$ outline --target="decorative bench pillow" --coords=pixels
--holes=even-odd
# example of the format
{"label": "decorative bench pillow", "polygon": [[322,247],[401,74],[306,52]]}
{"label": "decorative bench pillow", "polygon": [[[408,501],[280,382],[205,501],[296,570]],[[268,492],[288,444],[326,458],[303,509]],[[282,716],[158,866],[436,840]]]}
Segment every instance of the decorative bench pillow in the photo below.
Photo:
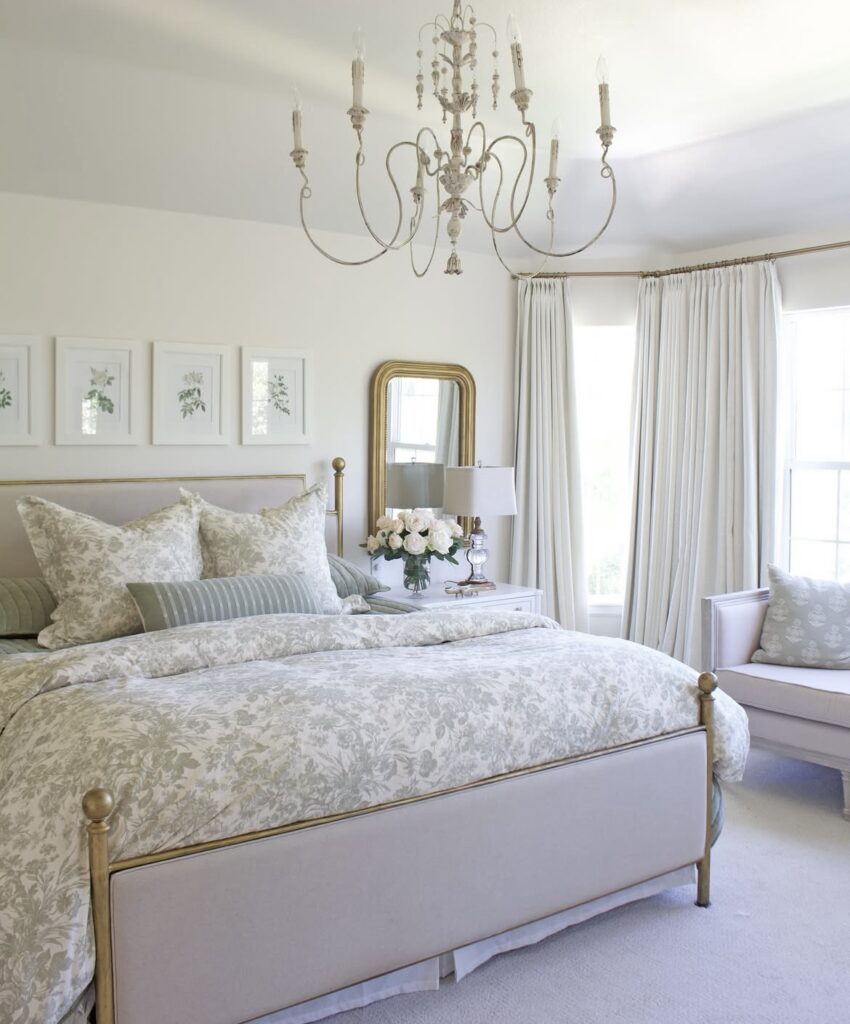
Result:
{"label": "decorative bench pillow", "polygon": [[196,494],[181,490],[184,502],[200,510],[200,530],[205,578],[256,575],[285,575],[303,573],[317,593],[323,613],[340,614],[343,607],[331,577],[325,540],[326,491],[323,485],[316,485],[277,508],[262,508],[259,513],[241,513],[218,508]]}
{"label": "decorative bench pillow", "polygon": [[40,578],[0,578],[0,638],[33,637],[50,624],[50,616],[56,606],[56,601],[45,580]]}
{"label": "decorative bench pillow", "polygon": [[127,587],[136,605],[146,632],[195,623],[219,621],[252,616],[284,613],[321,614],[321,601],[303,573],[288,575],[254,575],[176,582],[130,582]]}
{"label": "decorative bench pillow", "polygon": [[34,496],[23,496],[16,504],[42,573],[57,602],[50,624],[37,634],[40,645],[53,649],[141,632],[142,623],[125,583],[148,580],[184,580],[200,578],[202,564],[198,528],[199,508],[181,501],[117,527]]}
{"label": "decorative bench pillow", "polygon": [[761,636],[760,647],[752,656],[752,662],[831,669],[850,669],[850,585],[791,575],[771,564],[768,568],[770,587],[770,597]]}

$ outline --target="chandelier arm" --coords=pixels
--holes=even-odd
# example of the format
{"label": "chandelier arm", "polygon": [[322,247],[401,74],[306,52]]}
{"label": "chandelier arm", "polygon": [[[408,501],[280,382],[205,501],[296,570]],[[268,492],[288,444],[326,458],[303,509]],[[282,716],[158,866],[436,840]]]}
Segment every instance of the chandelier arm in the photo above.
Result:
{"label": "chandelier arm", "polygon": [[304,201],[312,197],[312,191],[306,177],[301,171],[305,181],[300,190],[300,199],[299,203],[301,224],[307,238],[318,252],[333,262],[345,266],[361,266],[371,263],[387,253],[389,249],[385,247],[373,255],[361,260],[346,260],[335,256],[323,248],[313,237],[306,223],[304,211]]}
{"label": "chandelier arm", "polygon": [[612,219],[617,201],[617,191],[616,180],[613,170],[607,161],[607,147],[605,147],[602,158],[602,168],[599,175],[604,179],[610,179],[612,188],[611,201],[607,216],[601,227],[592,238],[581,246],[572,250],[564,252],[551,252],[551,240],[549,251],[537,247],[523,236],[517,224],[514,225],[514,230],[523,243],[529,248],[536,252],[551,258],[564,258],[579,254],[587,249],[597,241],[607,229]]}
{"label": "chandelier arm", "polygon": [[[501,160],[496,154],[492,152],[491,157],[496,163],[499,169],[499,181],[493,201],[493,210],[492,215],[494,221],[497,206],[504,180],[504,170]],[[491,228],[491,239],[495,253],[503,267],[511,273],[514,272],[507,264],[499,251],[497,241],[497,231]],[[543,261],[538,269],[532,273],[526,272],[517,272],[518,276],[531,277],[537,276],[545,267],[549,259],[545,256]],[[554,238],[554,226],[550,217],[550,246]],[[489,224],[484,207],[483,193],[481,197],[482,203],[481,211],[485,221]]]}
{"label": "chandelier arm", "polygon": [[[485,152],[487,160],[495,160],[500,169],[500,181],[496,196],[497,200],[500,193],[504,179],[503,164],[495,152],[494,148],[497,143],[503,141],[515,142],[523,148],[523,161],[515,179],[511,195],[511,209],[512,215],[516,190],[528,160],[528,151],[525,143],[519,138],[515,136],[500,136],[489,144]],[[479,189],[484,220],[491,232],[504,234],[514,229],[519,218],[523,215],[530,193],[531,183],[533,179],[533,157],[529,178],[529,183],[525,198],[519,214],[515,216],[509,224],[503,227],[499,227],[495,224],[496,214],[496,203],[494,202],[492,213],[492,221],[486,216],[483,192],[483,171],[479,178]]]}
{"label": "chandelier arm", "polygon": [[417,270],[414,259],[414,248],[412,244],[409,248],[411,268],[417,278],[421,278],[425,276],[430,269],[435,255],[441,224],[441,199],[439,182],[437,182],[436,193],[436,224],[429,257],[425,266],[421,272]]}
{"label": "chandelier arm", "polygon": [[428,126],[424,126],[417,132],[416,144],[423,154],[425,154],[425,149],[420,140],[426,133],[430,135],[434,143],[436,150],[440,155],[437,161],[437,165],[433,171],[429,170],[430,161],[423,165],[425,173],[430,177],[437,178],[442,169],[442,151],[439,140],[433,129]]}
{"label": "chandelier arm", "polygon": [[357,201],[363,222],[367,230],[375,242],[382,247],[396,250],[411,241],[419,224],[405,242],[396,244],[402,228],[404,211],[403,202],[399,188],[390,168],[389,161],[394,150],[405,145],[415,145],[408,142],[397,143],[388,151],[385,160],[386,170],[396,196],[398,211],[398,217],[396,227],[392,237],[389,242],[384,241],[372,228],[368,220],[362,198],[361,187],[360,170],[365,162],[362,146],[362,134],[358,129],[358,148],[355,159],[356,170],[355,175],[355,188]]}
{"label": "chandelier arm", "polygon": [[[526,126],[526,135],[531,138],[531,154],[527,185],[525,195],[518,214],[515,214],[515,203],[517,189],[520,183],[525,165],[525,159],[517,175],[511,192],[510,209],[512,217],[512,227],[516,228],[526,209],[529,200],[534,179],[537,149],[536,140],[536,129],[533,123],[525,121],[525,112],[523,112],[523,122]],[[491,145],[494,145],[500,140],[496,139]],[[527,150],[523,142],[524,149],[527,157]]]}
{"label": "chandelier arm", "polygon": [[[464,150],[471,149],[471,139],[476,129],[480,129],[482,135],[481,154],[473,167],[480,165],[479,177],[483,173],[484,165],[483,158],[487,148],[486,137],[486,128],[482,121],[476,120],[470,127],[467,133]],[[465,162],[464,166],[468,166],[468,157]]]}
{"label": "chandelier arm", "polygon": [[[545,255],[539,267],[533,271],[520,271],[510,267],[499,251],[496,232],[491,231],[491,238],[495,254],[503,267],[516,278],[531,280],[542,274],[548,263],[550,257]],[[550,246],[554,240],[554,225],[550,220]]]}

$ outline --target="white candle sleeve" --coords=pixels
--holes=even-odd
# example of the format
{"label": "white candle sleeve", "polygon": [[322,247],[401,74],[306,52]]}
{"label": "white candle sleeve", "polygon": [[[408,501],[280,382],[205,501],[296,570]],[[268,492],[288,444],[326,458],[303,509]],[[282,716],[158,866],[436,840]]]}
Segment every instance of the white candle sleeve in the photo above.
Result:
{"label": "white candle sleeve", "polygon": [[559,142],[557,138],[552,138],[550,145],[550,152],[549,175],[550,178],[554,179],[558,177],[558,162]]}
{"label": "white candle sleeve", "polygon": [[364,61],[360,58],[355,58],[352,63],[353,103],[353,108],[363,107],[363,101],[365,70]]}
{"label": "white candle sleeve", "polygon": [[608,127],[611,123],[610,116],[610,110],[609,87],[607,83],[603,82],[599,86],[600,109],[601,119],[601,124]]}
{"label": "white candle sleeve", "polygon": [[302,138],[302,112],[297,109],[292,112],[292,122],[294,142],[294,149],[297,150],[303,149]]}
{"label": "white candle sleeve", "polygon": [[511,47],[516,91],[523,90],[526,88],[524,74],[521,43],[512,43]]}

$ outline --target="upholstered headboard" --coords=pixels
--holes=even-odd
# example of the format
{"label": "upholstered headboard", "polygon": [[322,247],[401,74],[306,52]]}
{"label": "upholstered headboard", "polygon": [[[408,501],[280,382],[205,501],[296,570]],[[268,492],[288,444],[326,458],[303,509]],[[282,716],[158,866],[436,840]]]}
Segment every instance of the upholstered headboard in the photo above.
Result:
{"label": "upholstered headboard", "polygon": [[[234,476],[32,481],[0,481],[0,576],[39,576],[40,572],[16,509],[16,499],[25,494],[35,495],[114,524],[120,524],[178,500],[181,486],[198,493],[213,504],[236,511],[258,511],[261,507],[278,505],[304,490],[307,481],[304,474]],[[343,483],[344,459],[333,459],[335,506],[329,510],[329,549],[342,554],[343,528]]]}

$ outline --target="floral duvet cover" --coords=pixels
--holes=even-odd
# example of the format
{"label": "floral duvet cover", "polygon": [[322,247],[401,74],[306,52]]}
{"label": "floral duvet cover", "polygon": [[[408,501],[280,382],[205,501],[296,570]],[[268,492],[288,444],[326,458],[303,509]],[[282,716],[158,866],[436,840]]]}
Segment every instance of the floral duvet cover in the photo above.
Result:
{"label": "floral duvet cover", "polygon": [[[622,641],[567,632],[540,616],[516,613],[346,617],[278,615],[184,627],[51,653],[0,658],[0,1020],[13,1024],[57,1024],[92,979],[94,954],[81,797],[92,786],[107,786],[115,795],[110,851],[115,860],[441,790],[518,769],[666,733],[698,724],[696,673],[658,652]],[[731,699],[718,692],[715,771],[721,779],[739,778],[749,747],[745,714]]]}

